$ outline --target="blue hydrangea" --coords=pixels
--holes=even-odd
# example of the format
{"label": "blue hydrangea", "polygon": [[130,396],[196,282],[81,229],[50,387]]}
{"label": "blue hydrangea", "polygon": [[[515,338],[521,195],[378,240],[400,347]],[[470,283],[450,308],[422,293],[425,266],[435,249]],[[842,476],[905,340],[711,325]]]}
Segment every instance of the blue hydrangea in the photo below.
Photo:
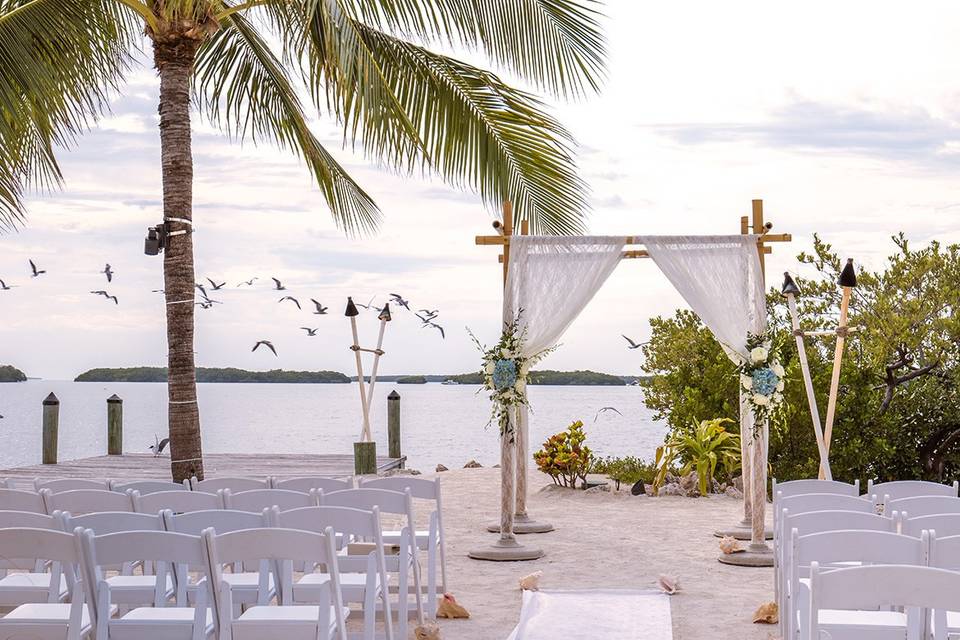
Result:
{"label": "blue hydrangea", "polygon": [[754,392],[766,396],[771,396],[775,391],[781,379],[768,367],[755,370],[752,374],[752,387]]}
{"label": "blue hydrangea", "polygon": [[505,359],[496,360],[494,371],[492,375],[494,386],[497,390],[502,391],[513,387],[517,378],[517,369],[514,361]]}

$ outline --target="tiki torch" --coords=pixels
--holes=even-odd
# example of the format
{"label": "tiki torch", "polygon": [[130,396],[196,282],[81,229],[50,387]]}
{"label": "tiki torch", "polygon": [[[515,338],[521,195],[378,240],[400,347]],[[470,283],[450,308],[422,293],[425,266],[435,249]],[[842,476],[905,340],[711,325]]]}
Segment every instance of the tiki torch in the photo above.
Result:
{"label": "tiki torch", "polygon": [[[836,332],[837,338],[834,357],[831,383],[825,422],[825,430],[824,434],[825,448],[828,455],[831,441],[839,385],[841,362],[844,350],[845,338],[848,333],[847,320],[849,303],[853,290],[857,285],[856,276],[852,258],[848,260],[839,277],[839,283],[842,288],[842,295],[839,322]],[[825,477],[825,471],[822,466],[820,472],[821,477]]]}
{"label": "tiki torch", "polygon": [[800,328],[796,302],[796,296],[800,294],[800,289],[790,275],[785,271],[783,284],[781,293],[787,300],[790,315],[806,392],[811,418],[815,433],[820,459],[820,468],[825,479],[832,480],[832,475],[829,463],[829,456],[825,445],[823,429],[821,423],[804,343],[804,334]]}
{"label": "tiki torch", "polygon": [[[369,386],[367,392],[367,398],[366,400],[367,412],[372,404],[374,388],[376,381],[380,357],[384,354],[382,347],[386,323],[392,320],[389,303],[385,303],[383,308],[378,316],[380,323],[379,334],[376,348],[373,352],[374,356]],[[364,426],[364,439],[368,441],[372,440],[372,435],[370,431],[369,418],[370,417],[366,416]]]}
{"label": "tiki torch", "polygon": [[360,441],[365,442],[370,441],[367,437],[369,420],[369,410],[367,402],[367,396],[364,389],[365,382],[359,344],[357,323],[355,318],[360,314],[351,297],[348,297],[345,315],[350,319],[352,332],[353,342],[350,348],[355,354],[359,388],[363,420]]}

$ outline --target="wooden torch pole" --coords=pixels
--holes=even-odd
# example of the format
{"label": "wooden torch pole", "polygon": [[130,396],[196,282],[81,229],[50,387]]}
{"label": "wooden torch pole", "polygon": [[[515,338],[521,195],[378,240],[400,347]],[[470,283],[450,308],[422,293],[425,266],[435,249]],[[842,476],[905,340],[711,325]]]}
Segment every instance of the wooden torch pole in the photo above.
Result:
{"label": "wooden torch pole", "polygon": [[[371,379],[367,389],[366,403],[367,411],[372,406],[374,389],[377,376],[380,357],[384,354],[382,347],[386,323],[391,320],[391,316],[388,302],[379,315],[380,325],[377,345],[375,350],[371,373]],[[365,419],[365,441],[372,441],[372,434],[370,430],[369,419]]]}
{"label": "wooden torch pole", "polygon": [[361,442],[366,442],[370,440],[366,437],[369,430],[369,413],[366,394],[364,389],[365,383],[359,344],[358,331],[356,320],[358,312],[352,300],[349,296],[346,314],[350,319],[353,341],[351,349],[355,354],[358,377],[358,382],[363,418],[363,422],[360,439]]}
{"label": "wooden torch pole", "polygon": [[[828,456],[832,437],[832,429],[834,423],[842,359],[847,331],[848,308],[853,289],[857,285],[855,272],[852,259],[848,259],[839,279],[839,283],[842,288],[842,296],[839,323],[837,330],[837,340],[835,350],[829,396],[825,422],[824,441],[826,452]],[[821,464],[820,475],[821,480],[826,477],[825,469]]]}

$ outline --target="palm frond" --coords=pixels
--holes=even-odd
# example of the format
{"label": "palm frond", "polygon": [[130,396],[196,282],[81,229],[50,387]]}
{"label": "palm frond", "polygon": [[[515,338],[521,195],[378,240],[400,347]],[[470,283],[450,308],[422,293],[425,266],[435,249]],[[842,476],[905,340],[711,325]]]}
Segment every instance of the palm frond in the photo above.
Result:
{"label": "palm frond", "polygon": [[68,146],[103,113],[107,111],[109,94],[117,85],[131,62],[131,51],[136,47],[136,19],[129,9],[110,0],[0,0],[0,165],[0,222],[9,229],[23,220],[23,190],[33,187],[47,188],[59,184],[61,177],[52,149]]}
{"label": "palm frond", "polygon": [[451,184],[476,190],[488,205],[498,208],[505,199],[513,201],[518,220],[529,220],[533,233],[561,234],[581,232],[584,228],[583,215],[588,208],[586,184],[579,178],[571,150],[572,138],[559,122],[546,113],[544,104],[534,96],[509,86],[494,74],[446,56],[440,55],[365,26],[357,24],[366,48],[371,51],[389,86],[418,130],[433,168]]}
{"label": "palm frond", "polygon": [[346,0],[350,12],[371,27],[405,37],[412,36],[424,43],[436,40],[450,44],[481,48],[496,64],[534,84],[537,88],[561,96],[580,96],[597,90],[605,77],[606,46],[601,27],[601,2],[593,0]]}
{"label": "palm frond", "polygon": [[283,66],[251,23],[238,12],[223,18],[222,29],[211,37],[198,52],[195,76],[196,95],[202,111],[210,121],[232,136],[253,141],[267,140],[297,154],[305,160],[322,192],[337,224],[351,233],[370,231],[376,227],[381,217],[378,207],[369,195],[363,191],[316,138],[309,128],[303,108],[289,77]]}

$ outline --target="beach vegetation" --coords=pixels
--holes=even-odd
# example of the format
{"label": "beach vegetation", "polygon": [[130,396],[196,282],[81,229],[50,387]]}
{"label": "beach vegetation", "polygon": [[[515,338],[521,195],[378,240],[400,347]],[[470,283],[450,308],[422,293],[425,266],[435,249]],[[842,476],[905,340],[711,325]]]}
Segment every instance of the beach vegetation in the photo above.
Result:
{"label": "beach vegetation", "polygon": [[652,485],[654,494],[658,492],[660,487],[665,483],[667,475],[673,473],[674,469],[679,466],[678,475],[683,476],[695,471],[701,496],[711,491],[713,482],[718,476],[726,480],[730,478],[739,470],[741,461],[740,437],[737,433],[727,430],[727,425],[734,422],[728,418],[715,418],[708,420],[692,420],[686,428],[673,431],[663,445],[657,448],[654,466],[658,469]]}
{"label": "beach vegetation", "polygon": [[593,465],[593,453],[585,443],[586,438],[583,422],[578,420],[569,425],[567,429],[551,436],[544,442],[541,449],[534,454],[534,459],[540,471],[550,476],[555,484],[575,489],[579,480],[581,487],[585,487],[586,477]]}
{"label": "beach vegetation", "polygon": [[657,472],[655,464],[634,456],[614,457],[610,456],[605,458],[595,460],[591,468],[590,473],[607,475],[614,483],[617,490],[621,489],[621,484],[632,485],[642,480],[646,484],[652,484]]}
{"label": "beach vegetation", "polygon": [[11,365],[0,365],[0,382],[22,382],[27,380],[27,378],[23,371]]}

